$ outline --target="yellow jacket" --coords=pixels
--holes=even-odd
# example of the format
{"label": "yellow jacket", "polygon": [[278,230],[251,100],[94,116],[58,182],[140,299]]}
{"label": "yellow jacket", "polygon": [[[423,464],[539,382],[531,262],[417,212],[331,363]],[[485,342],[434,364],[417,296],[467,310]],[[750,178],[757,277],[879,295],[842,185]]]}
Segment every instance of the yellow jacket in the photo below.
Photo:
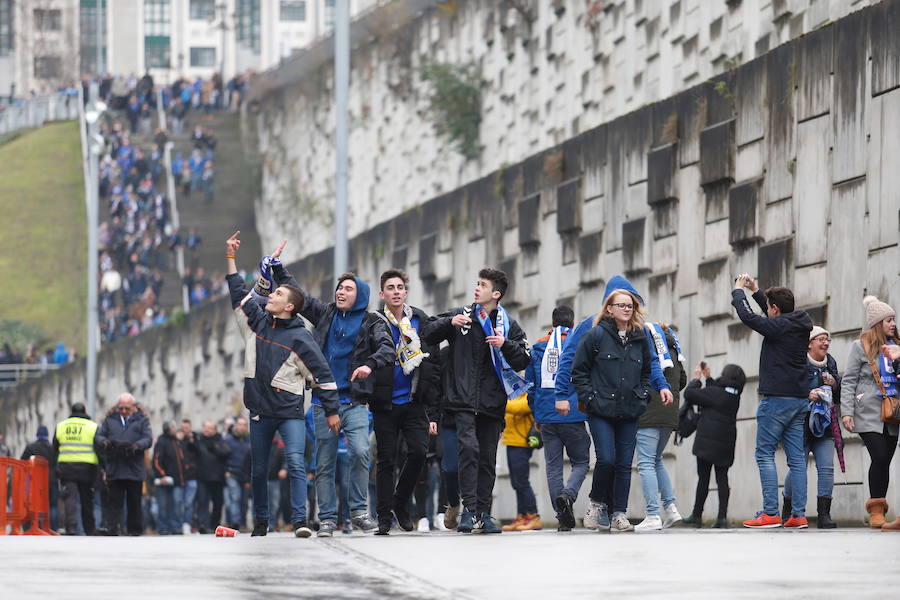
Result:
{"label": "yellow jacket", "polygon": [[505,427],[502,438],[502,443],[507,446],[520,447],[528,447],[526,439],[529,432],[534,422],[534,419],[527,401],[527,393],[507,402],[505,416]]}

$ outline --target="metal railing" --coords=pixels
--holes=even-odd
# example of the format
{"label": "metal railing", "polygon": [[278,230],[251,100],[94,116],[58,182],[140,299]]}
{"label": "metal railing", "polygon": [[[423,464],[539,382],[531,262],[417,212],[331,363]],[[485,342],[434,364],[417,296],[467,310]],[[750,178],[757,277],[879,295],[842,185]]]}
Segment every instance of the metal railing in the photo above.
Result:
{"label": "metal railing", "polygon": [[77,95],[73,96],[63,92],[9,102],[0,101],[0,135],[10,133],[20,129],[38,127],[49,121],[73,120],[78,118],[78,105],[79,99]]}
{"label": "metal railing", "polygon": [[14,387],[24,380],[41,377],[52,371],[58,370],[62,365],[53,363],[49,363],[44,365],[38,364],[0,364],[0,388]]}

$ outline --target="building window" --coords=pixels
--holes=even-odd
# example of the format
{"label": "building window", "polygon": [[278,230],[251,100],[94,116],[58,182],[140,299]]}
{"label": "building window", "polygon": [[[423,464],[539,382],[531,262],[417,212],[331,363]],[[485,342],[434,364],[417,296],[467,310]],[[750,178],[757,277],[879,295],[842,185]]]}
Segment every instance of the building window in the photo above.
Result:
{"label": "building window", "polygon": [[60,77],[62,72],[62,60],[60,56],[37,56],[34,60],[34,77],[41,79],[55,79]]}
{"label": "building window", "polygon": [[237,0],[235,18],[236,36],[237,42],[246,48],[250,49],[256,55],[260,55],[260,4],[259,0]]}
{"label": "building window", "polygon": [[[79,17],[80,25],[80,70],[82,74],[94,73],[98,70],[97,57],[97,48],[98,44],[97,33],[98,17],[97,19],[98,0],[81,0]],[[101,61],[100,68],[101,72],[106,62],[106,41],[107,37],[106,26],[106,0],[100,0],[100,7],[100,57]]]}
{"label": "building window", "polygon": [[280,21],[306,21],[306,4],[305,0],[280,0]]}
{"label": "building window", "polygon": [[13,51],[15,47],[14,39],[15,37],[13,19],[14,11],[13,4],[13,0],[0,0],[0,56],[6,55]]}
{"label": "building window", "polygon": [[144,0],[144,35],[148,37],[169,36],[171,25],[171,4],[170,0]]}
{"label": "building window", "polygon": [[60,31],[62,28],[62,15],[61,10],[52,10],[36,9],[33,11],[34,19],[35,29],[39,31]]}
{"label": "building window", "polygon": [[161,68],[166,69],[170,68],[171,43],[169,36],[146,36],[144,39],[145,55],[145,66],[147,69],[154,68]]}
{"label": "building window", "polygon": [[189,15],[191,20],[209,20],[213,18],[215,14],[215,0],[190,0]]}
{"label": "building window", "polygon": [[334,0],[325,0],[324,7],[324,24],[326,29],[332,28],[334,23],[334,18],[335,4]]}
{"label": "building window", "polygon": [[214,47],[190,47],[190,65],[193,67],[215,67],[216,51]]}

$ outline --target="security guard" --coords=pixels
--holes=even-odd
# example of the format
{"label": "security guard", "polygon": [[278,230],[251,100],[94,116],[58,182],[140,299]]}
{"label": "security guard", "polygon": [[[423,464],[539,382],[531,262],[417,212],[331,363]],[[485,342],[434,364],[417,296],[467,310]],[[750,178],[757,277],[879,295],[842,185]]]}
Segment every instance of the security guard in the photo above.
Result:
{"label": "security guard", "polygon": [[94,503],[94,486],[97,478],[98,460],[95,444],[95,434],[99,426],[89,418],[83,403],[74,403],[71,408],[71,417],[57,424],[53,440],[53,446],[57,453],[57,473],[62,489],[62,495],[65,507],[65,535],[74,535],[78,532],[77,499],[80,499],[82,524],[85,535],[93,535],[95,531],[95,523],[93,511]]}

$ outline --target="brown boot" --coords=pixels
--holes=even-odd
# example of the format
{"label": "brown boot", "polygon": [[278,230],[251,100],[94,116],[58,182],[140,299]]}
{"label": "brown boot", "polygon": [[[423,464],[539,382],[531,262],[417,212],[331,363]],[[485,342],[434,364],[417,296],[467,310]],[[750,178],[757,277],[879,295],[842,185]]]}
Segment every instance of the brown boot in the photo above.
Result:
{"label": "brown boot", "polygon": [[900,515],[895,520],[889,523],[885,523],[882,527],[882,531],[896,531],[900,532]]}
{"label": "brown boot", "polygon": [[542,528],[542,522],[538,514],[525,514],[522,521],[515,530],[520,531],[538,530]]}
{"label": "brown boot", "polygon": [[885,498],[871,498],[866,501],[866,509],[869,514],[869,524],[871,528],[880,529],[885,523],[885,513],[887,512],[888,506]]}
{"label": "brown boot", "polygon": [[517,514],[514,520],[510,523],[501,527],[502,531],[513,531],[517,530],[517,527],[522,524],[524,517],[525,516],[521,514]]}

